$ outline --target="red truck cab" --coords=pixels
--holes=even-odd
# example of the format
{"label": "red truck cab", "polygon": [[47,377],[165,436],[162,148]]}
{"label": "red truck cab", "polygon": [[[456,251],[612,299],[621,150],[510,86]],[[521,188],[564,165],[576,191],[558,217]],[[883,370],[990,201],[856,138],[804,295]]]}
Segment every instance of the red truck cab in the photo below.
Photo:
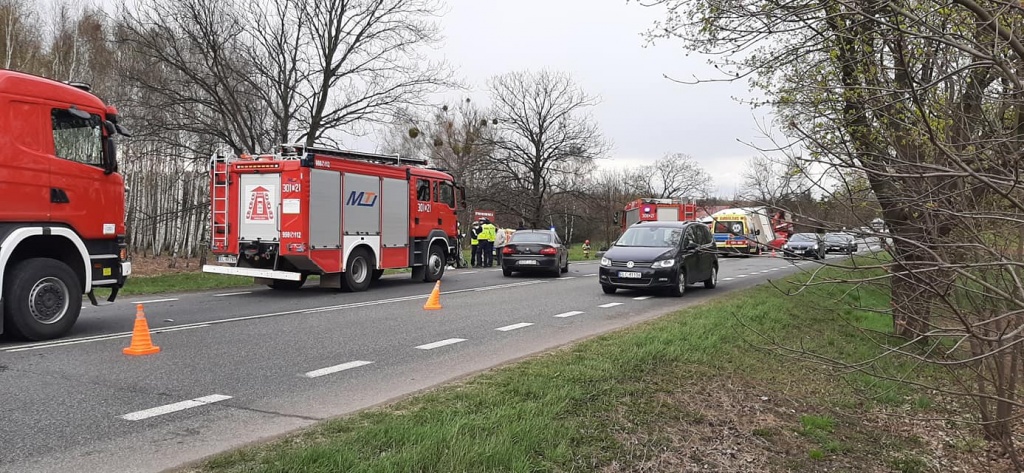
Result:
{"label": "red truck cab", "polygon": [[6,201],[0,209],[0,333],[7,331],[26,339],[39,340],[59,337],[68,332],[79,317],[83,293],[95,304],[99,304],[93,294],[94,287],[112,287],[111,303],[132,269],[126,258],[125,231],[125,189],[123,177],[118,174],[114,134],[128,134],[118,123],[117,110],[89,92],[87,85],[63,83],[9,70],[0,70],[0,117],[5,125],[0,130],[0,194]]}

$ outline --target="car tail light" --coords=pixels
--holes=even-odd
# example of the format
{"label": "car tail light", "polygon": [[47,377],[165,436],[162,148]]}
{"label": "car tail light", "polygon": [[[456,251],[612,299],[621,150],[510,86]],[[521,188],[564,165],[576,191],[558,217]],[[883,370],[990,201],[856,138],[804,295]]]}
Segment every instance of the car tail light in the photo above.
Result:
{"label": "car tail light", "polygon": [[547,247],[538,252],[542,255],[553,255],[557,254],[557,250],[553,247]]}
{"label": "car tail light", "polygon": [[502,254],[507,254],[505,255],[513,254],[514,252],[514,247],[510,246],[505,246],[502,250]]}

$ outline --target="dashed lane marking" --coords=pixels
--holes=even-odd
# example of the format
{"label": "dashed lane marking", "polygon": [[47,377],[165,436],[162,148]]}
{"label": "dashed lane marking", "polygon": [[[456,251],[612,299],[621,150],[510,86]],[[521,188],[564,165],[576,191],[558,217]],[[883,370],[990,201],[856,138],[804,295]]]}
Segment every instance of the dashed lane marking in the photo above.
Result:
{"label": "dashed lane marking", "polygon": [[308,378],[314,378],[367,365],[374,363],[370,361],[353,361],[333,366],[322,368],[304,373],[304,376]]}
{"label": "dashed lane marking", "polygon": [[202,406],[226,400],[231,398],[231,396],[215,394],[194,399],[147,409],[126,414],[120,418],[131,421],[136,421]]}
{"label": "dashed lane marking", "polygon": [[614,302],[612,303],[608,303],[600,305],[597,307],[604,308],[609,308],[613,307],[624,304],[619,302]]}
{"label": "dashed lane marking", "polygon": [[[428,298],[430,294],[424,294],[395,298],[361,302],[315,308],[308,308],[248,316],[244,316],[179,325],[171,328],[155,330],[154,332],[183,330],[191,328],[197,328],[226,323],[297,314],[308,314],[361,307],[394,303]],[[37,342],[0,348],[0,352],[17,352],[70,345],[91,342],[130,337],[132,332],[117,333],[91,336],[57,341]],[[447,295],[484,290],[524,286],[541,283],[541,280],[528,280],[520,282],[477,288],[471,288],[446,291]]]}
{"label": "dashed lane marking", "polygon": [[723,278],[723,281],[730,281],[736,279],[732,277],[726,277],[728,278]]}
{"label": "dashed lane marking", "polygon": [[440,347],[454,344],[466,341],[466,339],[456,338],[447,339],[418,346],[414,347],[418,349],[427,350],[434,349]]}
{"label": "dashed lane marking", "polygon": [[506,326],[497,328],[494,330],[501,331],[509,331],[534,325],[533,323],[527,323],[519,323]]}
{"label": "dashed lane marking", "polygon": [[744,278],[748,276],[749,275],[744,274],[742,275],[738,275],[735,277],[740,278]]}
{"label": "dashed lane marking", "polygon": [[645,296],[634,297],[633,300],[635,300],[640,301],[649,299],[653,297],[654,296],[647,295]]}
{"label": "dashed lane marking", "polygon": [[563,313],[559,314],[553,316],[557,318],[562,318],[571,317],[577,315],[579,315],[585,313],[581,311],[572,311]]}

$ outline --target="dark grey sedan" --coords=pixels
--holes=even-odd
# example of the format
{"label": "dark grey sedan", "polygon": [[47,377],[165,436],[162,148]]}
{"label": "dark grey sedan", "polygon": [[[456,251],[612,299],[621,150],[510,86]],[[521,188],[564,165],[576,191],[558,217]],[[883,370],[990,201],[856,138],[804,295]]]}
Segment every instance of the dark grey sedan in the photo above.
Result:
{"label": "dark grey sedan", "polygon": [[501,265],[504,276],[511,276],[513,272],[548,272],[557,277],[564,273],[568,272],[569,264],[568,248],[561,241],[557,234],[550,230],[537,229],[539,230],[517,230],[502,249]]}
{"label": "dark grey sedan", "polygon": [[820,235],[813,233],[798,233],[791,236],[789,240],[782,247],[784,257],[811,257],[815,259],[824,259],[826,251],[824,240]]}
{"label": "dark grey sedan", "polygon": [[824,242],[826,249],[826,253],[835,252],[849,254],[853,254],[857,252],[859,248],[854,236],[846,233],[827,233],[824,238]]}

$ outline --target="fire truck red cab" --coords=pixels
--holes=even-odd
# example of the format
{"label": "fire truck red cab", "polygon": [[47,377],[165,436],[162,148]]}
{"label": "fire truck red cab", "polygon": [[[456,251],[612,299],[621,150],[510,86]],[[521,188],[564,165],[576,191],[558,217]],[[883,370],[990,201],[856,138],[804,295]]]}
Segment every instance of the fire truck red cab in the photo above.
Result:
{"label": "fire truck red cab", "polygon": [[631,225],[643,221],[691,221],[696,219],[697,208],[695,204],[673,199],[642,198],[629,202],[621,213],[619,221],[622,232]]}
{"label": "fire truck red cab", "polygon": [[0,131],[0,196],[4,201],[0,206],[0,332],[6,330],[26,339],[39,340],[59,337],[69,331],[79,317],[83,294],[87,294],[93,304],[100,304],[92,291],[97,287],[113,288],[107,302],[112,302],[132,269],[127,260],[125,240],[125,184],[118,170],[114,140],[116,134],[127,134],[117,122],[117,110],[89,92],[88,85],[64,83],[8,70],[0,70],[0,114],[4,125]]}
{"label": "fire truck red cab", "polygon": [[212,249],[220,264],[203,266],[205,272],[249,276],[275,289],[299,289],[309,275],[320,275],[320,286],[362,292],[387,269],[412,268],[412,278],[432,283],[441,278],[448,263],[453,262],[458,252],[456,213],[463,193],[448,173],[424,167],[427,161],[394,156],[286,145],[277,154],[256,156],[214,156],[211,161]]}

